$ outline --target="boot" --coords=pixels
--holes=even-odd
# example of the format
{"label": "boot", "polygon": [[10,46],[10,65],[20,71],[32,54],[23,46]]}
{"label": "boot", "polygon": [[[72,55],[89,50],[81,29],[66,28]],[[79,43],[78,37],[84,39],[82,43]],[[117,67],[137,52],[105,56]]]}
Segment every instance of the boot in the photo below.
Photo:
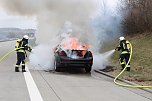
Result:
{"label": "boot", "polygon": [[122,69],[121,69],[122,71],[125,67],[125,64],[123,64],[121,65]]}
{"label": "boot", "polygon": [[130,67],[127,67],[126,71],[130,71]]}
{"label": "boot", "polygon": [[26,72],[25,68],[25,64],[23,67],[22,65],[22,72]]}
{"label": "boot", "polygon": [[19,67],[15,67],[15,72],[19,72]]}

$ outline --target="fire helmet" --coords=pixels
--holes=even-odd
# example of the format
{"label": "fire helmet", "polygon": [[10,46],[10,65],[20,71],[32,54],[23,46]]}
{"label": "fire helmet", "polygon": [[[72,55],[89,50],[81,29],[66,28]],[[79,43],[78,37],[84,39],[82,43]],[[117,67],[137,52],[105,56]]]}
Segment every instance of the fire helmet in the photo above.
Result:
{"label": "fire helmet", "polygon": [[24,39],[28,39],[29,37],[26,35],[23,36]]}
{"label": "fire helmet", "polygon": [[119,39],[120,41],[125,40],[125,39],[122,35]]}

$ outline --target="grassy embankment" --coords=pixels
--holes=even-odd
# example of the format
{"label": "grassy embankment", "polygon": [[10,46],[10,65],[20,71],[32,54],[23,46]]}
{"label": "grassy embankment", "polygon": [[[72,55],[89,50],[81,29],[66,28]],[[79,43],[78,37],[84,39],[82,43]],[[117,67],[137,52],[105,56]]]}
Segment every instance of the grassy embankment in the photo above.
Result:
{"label": "grassy embankment", "polygon": [[[129,72],[125,71],[123,75],[120,77],[126,79],[141,85],[151,85],[152,87],[152,34],[150,33],[151,34],[147,34],[135,36],[130,36],[125,39],[127,39],[132,43],[133,49],[133,53],[131,61],[131,71]],[[119,56],[119,52],[115,52],[115,54],[113,56],[112,63],[115,67],[113,68],[116,69],[112,72],[109,72],[113,75],[116,76],[121,70],[121,68],[118,61]],[[116,44],[118,44],[117,42]]]}

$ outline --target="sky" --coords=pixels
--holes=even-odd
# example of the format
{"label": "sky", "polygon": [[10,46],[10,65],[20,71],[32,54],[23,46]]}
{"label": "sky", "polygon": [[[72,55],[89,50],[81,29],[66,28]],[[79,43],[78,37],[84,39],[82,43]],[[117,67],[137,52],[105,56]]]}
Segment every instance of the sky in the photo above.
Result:
{"label": "sky", "polygon": [[11,27],[15,28],[28,29],[32,29],[30,28],[35,29],[37,28],[37,25],[36,16],[26,17],[28,16],[18,16],[7,14],[7,12],[5,10],[1,9],[0,10],[0,28],[6,28],[4,27],[10,28]]}
{"label": "sky", "polygon": [[[0,7],[0,28],[9,27],[21,28],[26,29],[30,28],[37,29],[37,24],[38,24],[36,16],[29,16],[31,17],[27,16],[17,16],[8,14],[4,9]],[[107,4],[111,4],[109,6],[113,7],[111,6],[116,6],[116,3],[114,3],[118,0],[105,0],[106,2],[110,2]]]}

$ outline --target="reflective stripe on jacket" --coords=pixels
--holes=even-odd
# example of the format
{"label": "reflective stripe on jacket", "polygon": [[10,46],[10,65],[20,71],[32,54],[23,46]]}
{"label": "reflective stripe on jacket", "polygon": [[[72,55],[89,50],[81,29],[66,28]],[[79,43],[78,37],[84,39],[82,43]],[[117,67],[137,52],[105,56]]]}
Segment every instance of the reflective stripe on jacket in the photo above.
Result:
{"label": "reflective stripe on jacket", "polygon": [[26,42],[22,41],[19,43],[18,49],[17,47],[16,50],[17,52],[21,52],[26,53],[26,50],[25,52],[26,48],[27,46],[28,48],[28,44]]}
{"label": "reflective stripe on jacket", "polygon": [[126,54],[130,53],[130,42],[127,40],[124,40],[120,41],[120,43],[118,47],[118,51],[121,50],[123,52],[120,54]]}

